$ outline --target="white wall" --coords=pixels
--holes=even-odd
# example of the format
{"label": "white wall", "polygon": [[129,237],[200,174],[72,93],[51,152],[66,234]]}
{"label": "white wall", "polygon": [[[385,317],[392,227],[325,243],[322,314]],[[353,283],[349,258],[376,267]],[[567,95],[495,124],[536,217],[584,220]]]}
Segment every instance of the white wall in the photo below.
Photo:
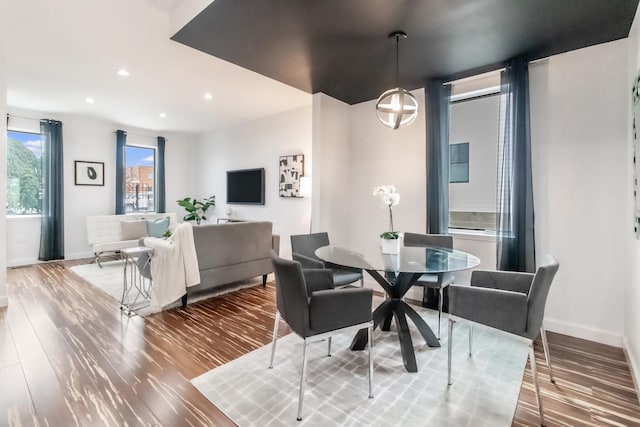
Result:
{"label": "white wall", "polygon": [[280,198],[278,192],[279,156],[298,154],[305,154],[305,174],[312,174],[311,136],[312,132],[311,124],[312,118],[311,106],[308,106],[199,136],[190,166],[196,173],[196,184],[190,196],[195,197],[216,196],[216,206],[210,218],[225,217],[226,199],[226,171],[230,170],[265,167],[265,205],[248,205],[232,204],[233,217],[252,220],[265,220],[273,222],[273,232],[281,236],[280,251],[281,256],[291,258],[290,235],[308,233],[311,210],[311,198]]}
{"label": "white wall", "polygon": [[[11,109],[9,114],[36,119],[49,118],[63,121],[64,184],[65,246],[65,258],[70,259],[92,256],[87,240],[86,227],[86,216],[113,214],[115,210],[115,130],[122,129],[130,133],[128,140],[148,141],[154,147],[157,132],[120,126],[99,118],[77,115],[45,113]],[[182,212],[175,202],[189,192],[193,176],[188,160],[193,137],[187,134],[176,134],[161,132],[167,139],[165,151],[167,212]],[[13,266],[37,262],[40,234],[40,217],[31,217],[8,217],[7,243],[11,250],[8,257],[8,264]],[[77,160],[105,162],[105,186],[74,186],[74,162]],[[16,120],[23,129],[30,124],[37,130],[39,126],[37,120]],[[10,126],[13,126],[14,119],[10,119]]]}
{"label": "white wall", "polygon": [[[423,232],[426,228],[426,151],[425,144],[426,138],[424,104],[424,90],[420,89],[412,92],[421,108],[417,120],[409,126],[394,130],[387,128],[379,121],[375,112],[375,101],[369,101],[351,106],[349,114],[350,129],[349,144],[350,171],[349,184],[349,212],[350,248],[367,256],[371,256],[379,250],[380,242],[379,234],[389,229],[389,217],[388,210],[372,193],[374,186],[394,184],[401,198],[399,204],[393,208],[395,231],[406,231]],[[413,289],[407,297],[421,299],[421,289]],[[367,276],[364,282],[371,287],[375,282]]]}
{"label": "white wall", "polygon": [[455,103],[451,106],[450,117],[450,144],[469,142],[469,183],[450,183],[449,188],[449,207],[451,211],[468,212],[496,212],[497,157],[500,97],[497,95]]}
{"label": "white wall", "polygon": [[[0,190],[0,221],[0,307],[4,307],[8,304],[7,279],[6,271],[7,263],[7,241],[6,236],[7,232],[6,211],[6,181],[7,173],[6,168],[7,146],[6,120],[0,119]],[[6,91],[5,68],[5,61],[2,53],[0,50],[0,118],[6,117]]]}
{"label": "white wall", "polygon": [[347,246],[350,240],[349,231],[351,214],[350,210],[350,149],[349,145],[350,109],[349,105],[322,93],[313,94],[312,103],[313,115],[312,144],[313,154],[313,168],[312,227],[314,232],[328,232],[332,244]]}
{"label": "white wall", "polygon": [[628,278],[628,258],[625,250],[627,237],[631,232],[627,209],[629,189],[627,180],[629,95],[627,58],[628,40],[620,40],[554,56],[530,66],[530,88],[533,182],[536,228],[536,254],[539,263],[547,252],[559,259],[560,268],[549,294],[545,322],[548,329],[571,335],[619,346],[622,340],[625,282]]}
{"label": "white wall", "polygon": [[[631,120],[632,114],[630,109],[627,114],[630,120],[627,124],[628,136],[627,162],[626,163],[628,171],[626,178],[628,199],[628,206],[625,212],[627,216],[625,235],[628,239],[627,251],[630,273],[630,279],[626,281],[626,288],[624,296],[624,346],[633,369],[636,381],[636,388],[640,395],[640,261],[640,241],[631,236],[632,221],[634,206],[632,195],[633,165],[630,160],[633,154],[632,122]],[[634,80],[640,71],[640,6],[635,17],[629,37],[629,76],[624,81],[626,90],[632,88]],[[631,102],[628,98],[625,103],[630,106]],[[626,94],[630,99],[630,90]]]}

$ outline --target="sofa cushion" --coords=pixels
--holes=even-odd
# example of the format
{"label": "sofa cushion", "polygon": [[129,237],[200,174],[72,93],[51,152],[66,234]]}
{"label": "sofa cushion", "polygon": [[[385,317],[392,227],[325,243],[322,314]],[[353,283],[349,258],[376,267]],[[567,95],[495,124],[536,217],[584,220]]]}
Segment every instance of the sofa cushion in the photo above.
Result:
{"label": "sofa cushion", "polygon": [[149,237],[162,238],[164,234],[169,228],[170,218],[166,216],[165,218],[152,220],[147,220],[147,234]]}
{"label": "sofa cushion", "polygon": [[121,221],[121,240],[131,240],[138,239],[147,235],[147,224],[145,220],[135,220],[131,221]]}
{"label": "sofa cushion", "polygon": [[269,259],[272,246],[272,222],[238,222],[223,224],[203,225],[194,227],[193,232],[200,271],[204,270],[242,263],[256,260]]}

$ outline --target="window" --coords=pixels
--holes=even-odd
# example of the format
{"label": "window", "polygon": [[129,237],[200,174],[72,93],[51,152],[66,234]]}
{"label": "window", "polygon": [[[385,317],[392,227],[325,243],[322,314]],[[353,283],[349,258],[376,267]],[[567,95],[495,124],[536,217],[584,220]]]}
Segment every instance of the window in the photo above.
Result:
{"label": "window", "polygon": [[488,231],[496,231],[496,205],[498,142],[500,95],[494,92],[452,102],[450,112],[450,173],[449,196],[449,228]]}
{"label": "window", "polygon": [[156,152],[155,148],[127,145],[125,148],[125,184],[124,205],[126,213],[141,212],[155,212],[155,207],[154,197],[155,191],[155,168]]}
{"label": "window", "polygon": [[449,157],[450,161],[450,183],[465,183],[469,182],[469,142],[464,143],[450,144],[450,153]]}
{"label": "window", "polygon": [[42,189],[42,168],[41,157],[43,144],[41,134],[8,130],[7,135],[7,215],[41,214]]}

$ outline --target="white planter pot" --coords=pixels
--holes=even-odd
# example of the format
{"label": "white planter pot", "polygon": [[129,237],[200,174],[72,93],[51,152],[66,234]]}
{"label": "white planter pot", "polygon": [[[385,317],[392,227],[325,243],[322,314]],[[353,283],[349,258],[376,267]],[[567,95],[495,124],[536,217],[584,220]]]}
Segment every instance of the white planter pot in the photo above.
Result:
{"label": "white planter pot", "polygon": [[400,251],[400,239],[381,239],[381,250],[383,254],[398,254]]}

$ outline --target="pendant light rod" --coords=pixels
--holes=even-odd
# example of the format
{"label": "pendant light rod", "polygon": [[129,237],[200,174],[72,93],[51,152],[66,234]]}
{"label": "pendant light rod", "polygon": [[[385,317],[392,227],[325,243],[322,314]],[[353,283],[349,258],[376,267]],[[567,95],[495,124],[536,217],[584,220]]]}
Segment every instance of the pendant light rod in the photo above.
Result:
{"label": "pendant light rod", "polygon": [[388,38],[391,39],[395,38],[396,42],[396,87],[399,87],[399,41],[402,37],[402,39],[406,39],[407,38],[407,34],[405,32],[401,31],[394,31],[388,35]]}

